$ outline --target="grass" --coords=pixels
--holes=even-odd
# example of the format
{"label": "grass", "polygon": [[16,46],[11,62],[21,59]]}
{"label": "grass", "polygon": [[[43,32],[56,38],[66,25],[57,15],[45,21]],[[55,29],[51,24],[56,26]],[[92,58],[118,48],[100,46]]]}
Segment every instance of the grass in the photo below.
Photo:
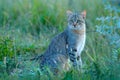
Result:
{"label": "grass", "polygon": [[58,80],[111,80],[115,80],[120,78],[119,73],[120,73],[119,68],[119,61],[115,60],[111,57],[113,48],[109,43],[107,38],[97,32],[96,31],[96,25],[101,24],[96,19],[103,16],[107,16],[109,14],[113,14],[108,12],[104,9],[105,5],[102,0],[90,0],[92,1],[86,0],[54,0],[4,0],[0,0],[0,80],[48,80],[49,78],[44,75],[40,75],[39,66],[37,62],[33,62],[29,61],[29,59],[36,55],[41,54],[45,51],[50,42],[51,39],[66,28],[67,21],[66,20],[66,11],[68,10],[77,11],[81,11],[86,10],[87,12],[86,25],[87,23],[87,36],[85,48],[82,54],[83,66],[83,72],[79,72],[74,70],[63,74],[64,78],[61,79],[61,76],[56,77],[51,75],[51,79]]}

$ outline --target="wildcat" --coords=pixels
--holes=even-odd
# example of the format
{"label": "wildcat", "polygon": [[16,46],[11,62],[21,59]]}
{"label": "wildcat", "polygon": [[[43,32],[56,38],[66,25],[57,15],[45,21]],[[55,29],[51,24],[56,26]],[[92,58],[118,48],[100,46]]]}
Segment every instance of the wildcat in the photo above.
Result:
{"label": "wildcat", "polygon": [[64,71],[68,71],[72,66],[78,69],[82,66],[81,53],[83,49],[85,44],[86,34],[85,19],[86,15],[86,11],[84,11],[80,13],[69,11],[65,12],[67,13],[67,19],[68,23],[67,27],[64,31],[53,38],[50,44],[47,49],[42,56],[42,58],[40,58],[40,69],[44,69],[45,66],[50,67],[50,70],[56,73],[62,70]]}

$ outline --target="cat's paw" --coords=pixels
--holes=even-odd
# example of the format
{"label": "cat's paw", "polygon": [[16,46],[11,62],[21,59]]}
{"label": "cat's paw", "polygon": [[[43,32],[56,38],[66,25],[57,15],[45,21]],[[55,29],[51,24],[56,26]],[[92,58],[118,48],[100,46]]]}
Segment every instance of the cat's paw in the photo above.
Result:
{"label": "cat's paw", "polygon": [[76,59],[75,55],[76,56],[74,53],[69,53],[70,59],[73,63]]}
{"label": "cat's paw", "polygon": [[77,49],[75,48],[72,49],[73,52],[77,52]]}

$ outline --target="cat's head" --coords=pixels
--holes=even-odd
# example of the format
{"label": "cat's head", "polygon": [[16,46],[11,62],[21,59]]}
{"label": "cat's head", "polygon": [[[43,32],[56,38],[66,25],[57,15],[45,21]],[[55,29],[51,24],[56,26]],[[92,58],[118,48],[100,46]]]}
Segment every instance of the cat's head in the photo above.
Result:
{"label": "cat's head", "polygon": [[68,10],[67,13],[68,20],[67,18],[68,22],[68,27],[71,29],[79,30],[85,27],[85,21],[86,15],[86,11],[84,11],[80,13],[73,12]]}

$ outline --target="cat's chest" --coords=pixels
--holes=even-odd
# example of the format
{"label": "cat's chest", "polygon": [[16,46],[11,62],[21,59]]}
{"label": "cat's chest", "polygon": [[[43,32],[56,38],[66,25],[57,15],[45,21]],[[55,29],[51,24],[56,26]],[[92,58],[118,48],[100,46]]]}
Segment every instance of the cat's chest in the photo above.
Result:
{"label": "cat's chest", "polygon": [[86,37],[85,34],[79,35],[81,34],[77,34],[71,33],[73,34],[70,34],[68,39],[70,43],[77,46],[78,45],[82,43],[82,41],[83,43]]}
{"label": "cat's chest", "polygon": [[85,34],[81,35],[75,34],[71,34],[71,36],[69,36],[69,47],[76,49],[77,49],[77,53],[79,53],[80,54],[84,47],[85,43],[86,35]]}
{"label": "cat's chest", "polygon": [[79,52],[80,54],[83,49],[85,45],[85,41],[86,37],[85,35],[80,39],[78,41],[76,47],[78,52]]}

